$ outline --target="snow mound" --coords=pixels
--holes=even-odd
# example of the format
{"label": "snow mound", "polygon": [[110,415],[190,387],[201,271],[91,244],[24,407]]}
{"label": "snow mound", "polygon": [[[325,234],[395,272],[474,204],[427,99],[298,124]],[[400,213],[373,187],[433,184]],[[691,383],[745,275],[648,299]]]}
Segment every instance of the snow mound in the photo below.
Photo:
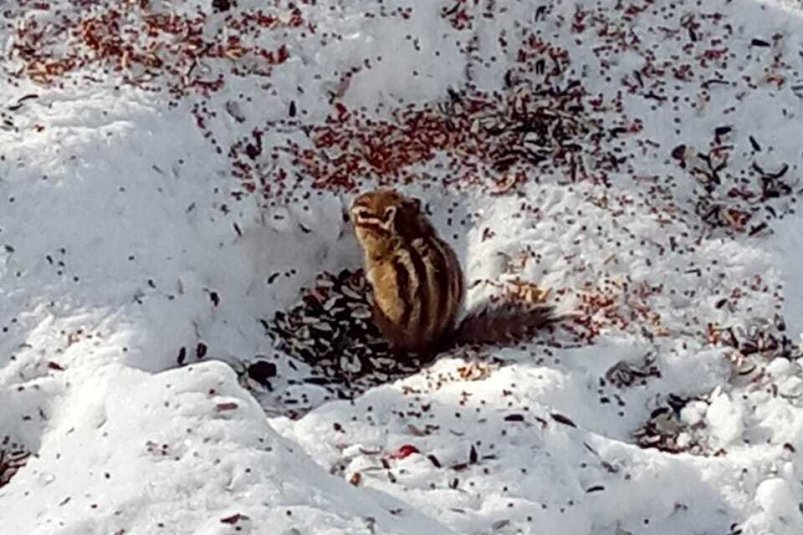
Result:
{"label": "snow mound", "polygon": [[[547,2],[259,1],[103,2],[23,0],[7,8],[4,24],[0,124],[0,511],[2,533],[336,533],[797,534],[803,529],[803,448],[799,180],[803,15],[787,2]],[[291,310],[320,274],[358,269],[361,257],[343,212],[356,190],[393,184],[422,199],[435,227],[455,248],[469,281],[469,308],[500,296],[541,294],[573,319],[515,348],[458,348],[417,371],[339,400],[314,380],[316,362],[300,362],[274,345],[264,327],[277,313]]]}

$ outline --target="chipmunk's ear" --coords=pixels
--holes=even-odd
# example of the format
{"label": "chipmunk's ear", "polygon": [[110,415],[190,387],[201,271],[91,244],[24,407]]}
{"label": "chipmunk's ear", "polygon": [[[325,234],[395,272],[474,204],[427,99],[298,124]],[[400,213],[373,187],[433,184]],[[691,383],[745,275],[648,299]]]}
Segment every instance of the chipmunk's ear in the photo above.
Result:
{"label": "chipmunk's ear", "polygon": [[384,224],[388,229],[393,224],[397,211],[397,207],[392,205],[386,208],[382,218]]}

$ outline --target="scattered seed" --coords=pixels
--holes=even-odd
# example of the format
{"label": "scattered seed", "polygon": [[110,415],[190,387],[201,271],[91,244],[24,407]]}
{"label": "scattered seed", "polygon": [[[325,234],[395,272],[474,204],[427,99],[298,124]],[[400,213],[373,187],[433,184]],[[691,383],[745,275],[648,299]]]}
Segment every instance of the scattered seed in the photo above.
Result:
{"label": "scattered seed", "polygon": [[576,428],[576,424],[570,419],[562,414],[556,413],[552,413],[550,416],[556,421],[563,424]]}

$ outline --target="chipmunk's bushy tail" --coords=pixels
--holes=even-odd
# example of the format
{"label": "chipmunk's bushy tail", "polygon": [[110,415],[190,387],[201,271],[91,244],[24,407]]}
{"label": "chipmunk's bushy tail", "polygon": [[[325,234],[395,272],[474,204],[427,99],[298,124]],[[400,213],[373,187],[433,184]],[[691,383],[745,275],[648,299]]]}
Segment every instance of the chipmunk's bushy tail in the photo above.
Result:
{"label": "chipmunk's bushy tail", "polygon": [[533,336],[540,329],[561,319],[554,314],[554,306],[543,304],[528,306],[519,303],[509,302],[493,306],[468,314],[456,329],[454,342],[459,345],[466,344],[483,344],[504,345],[518,343]]}

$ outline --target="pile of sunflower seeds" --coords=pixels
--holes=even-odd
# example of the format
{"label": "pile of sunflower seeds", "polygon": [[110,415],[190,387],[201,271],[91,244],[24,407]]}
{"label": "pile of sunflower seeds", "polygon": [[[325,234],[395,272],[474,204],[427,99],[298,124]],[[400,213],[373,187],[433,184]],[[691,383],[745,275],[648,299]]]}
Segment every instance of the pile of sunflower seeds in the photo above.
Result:
{"label": "pile of sunflower seeds", "polygon": [[11,479],[26,463],[31,454],[25,447],[12,441],[9,436],[5,436],[0,443],[0,488],[9,483]]}
{"label": "pile of sunflower seeds", "polygon": [[[527,82],[518,83],[488,111],[484,108],[473,112],[467,108],[461,96],[453,91],[449,93],[449,101],[441,105],[441,110],[448,117],[465,117],[470,123],[470,131],[479,135],[485,144],[481,150],[493,163],[493,167],[498,171],[505,171],[518,162],[537,165],[550,160],[557,162],[571,162],[570,169],[572,180],[576,180],[584,173],[580,141],[587,138],[598,139],[604,135],[604,130],[598,122],[588,118],[581,118],[583,88],[576,80],[564,86],[535,87]],[[598,163],[610,166],[610,159],[606,158]]]}
{"label": "pile of sunflower seeds", "polygon": [[688,453],[694,455],[706,455],[712,453],[698,440],[697,433],[681,420],[680,415],[682,409],[692,399],[670,394],[665,404],[652,412],[649,419],[638,429],[633,434],[637,445],[642,448],[652,448],[671,453]]}
{"label": "pile of sunflower seeds", "polygon": [[352,271],[344,270],[337,275],[324,272],[317,277],[314,286],[303,290],[301,302],[287,312],[279,311],[266,326],[268,334],[279,349],[309,365],[317,376],[307,381],[332,386],[347,385],[351,394],[396,378],[405,376],[420,369],[421,363],[412,358],[398,359],[391,353],[387,343],[371,319],[371,291],[363,270]]}
{"label": "pile of sunflower seeds", "polygon": [[754,320],[753,324],[747,328],[740,326],[715,329],[713,333],[720,345],[734,349],[729,356],[735,376],[741,380],[752,382],[766,380],[764,369],[769,362],[779,358],[795,361],[803,358],[803,346],[795,342],[787,336],[785,321],[781,315],[777,314],[772,318],[761,318]]}
{"label": "pile of sunflower seeds", "polygon": [[655,355],[647,355],[641,364],[620,361],[605,372],[605,379],[611,384],[619,388],[629,387],[638,384],[644,385],[649,377],[661,377],[661,373],[659,369],[655,364]]}

